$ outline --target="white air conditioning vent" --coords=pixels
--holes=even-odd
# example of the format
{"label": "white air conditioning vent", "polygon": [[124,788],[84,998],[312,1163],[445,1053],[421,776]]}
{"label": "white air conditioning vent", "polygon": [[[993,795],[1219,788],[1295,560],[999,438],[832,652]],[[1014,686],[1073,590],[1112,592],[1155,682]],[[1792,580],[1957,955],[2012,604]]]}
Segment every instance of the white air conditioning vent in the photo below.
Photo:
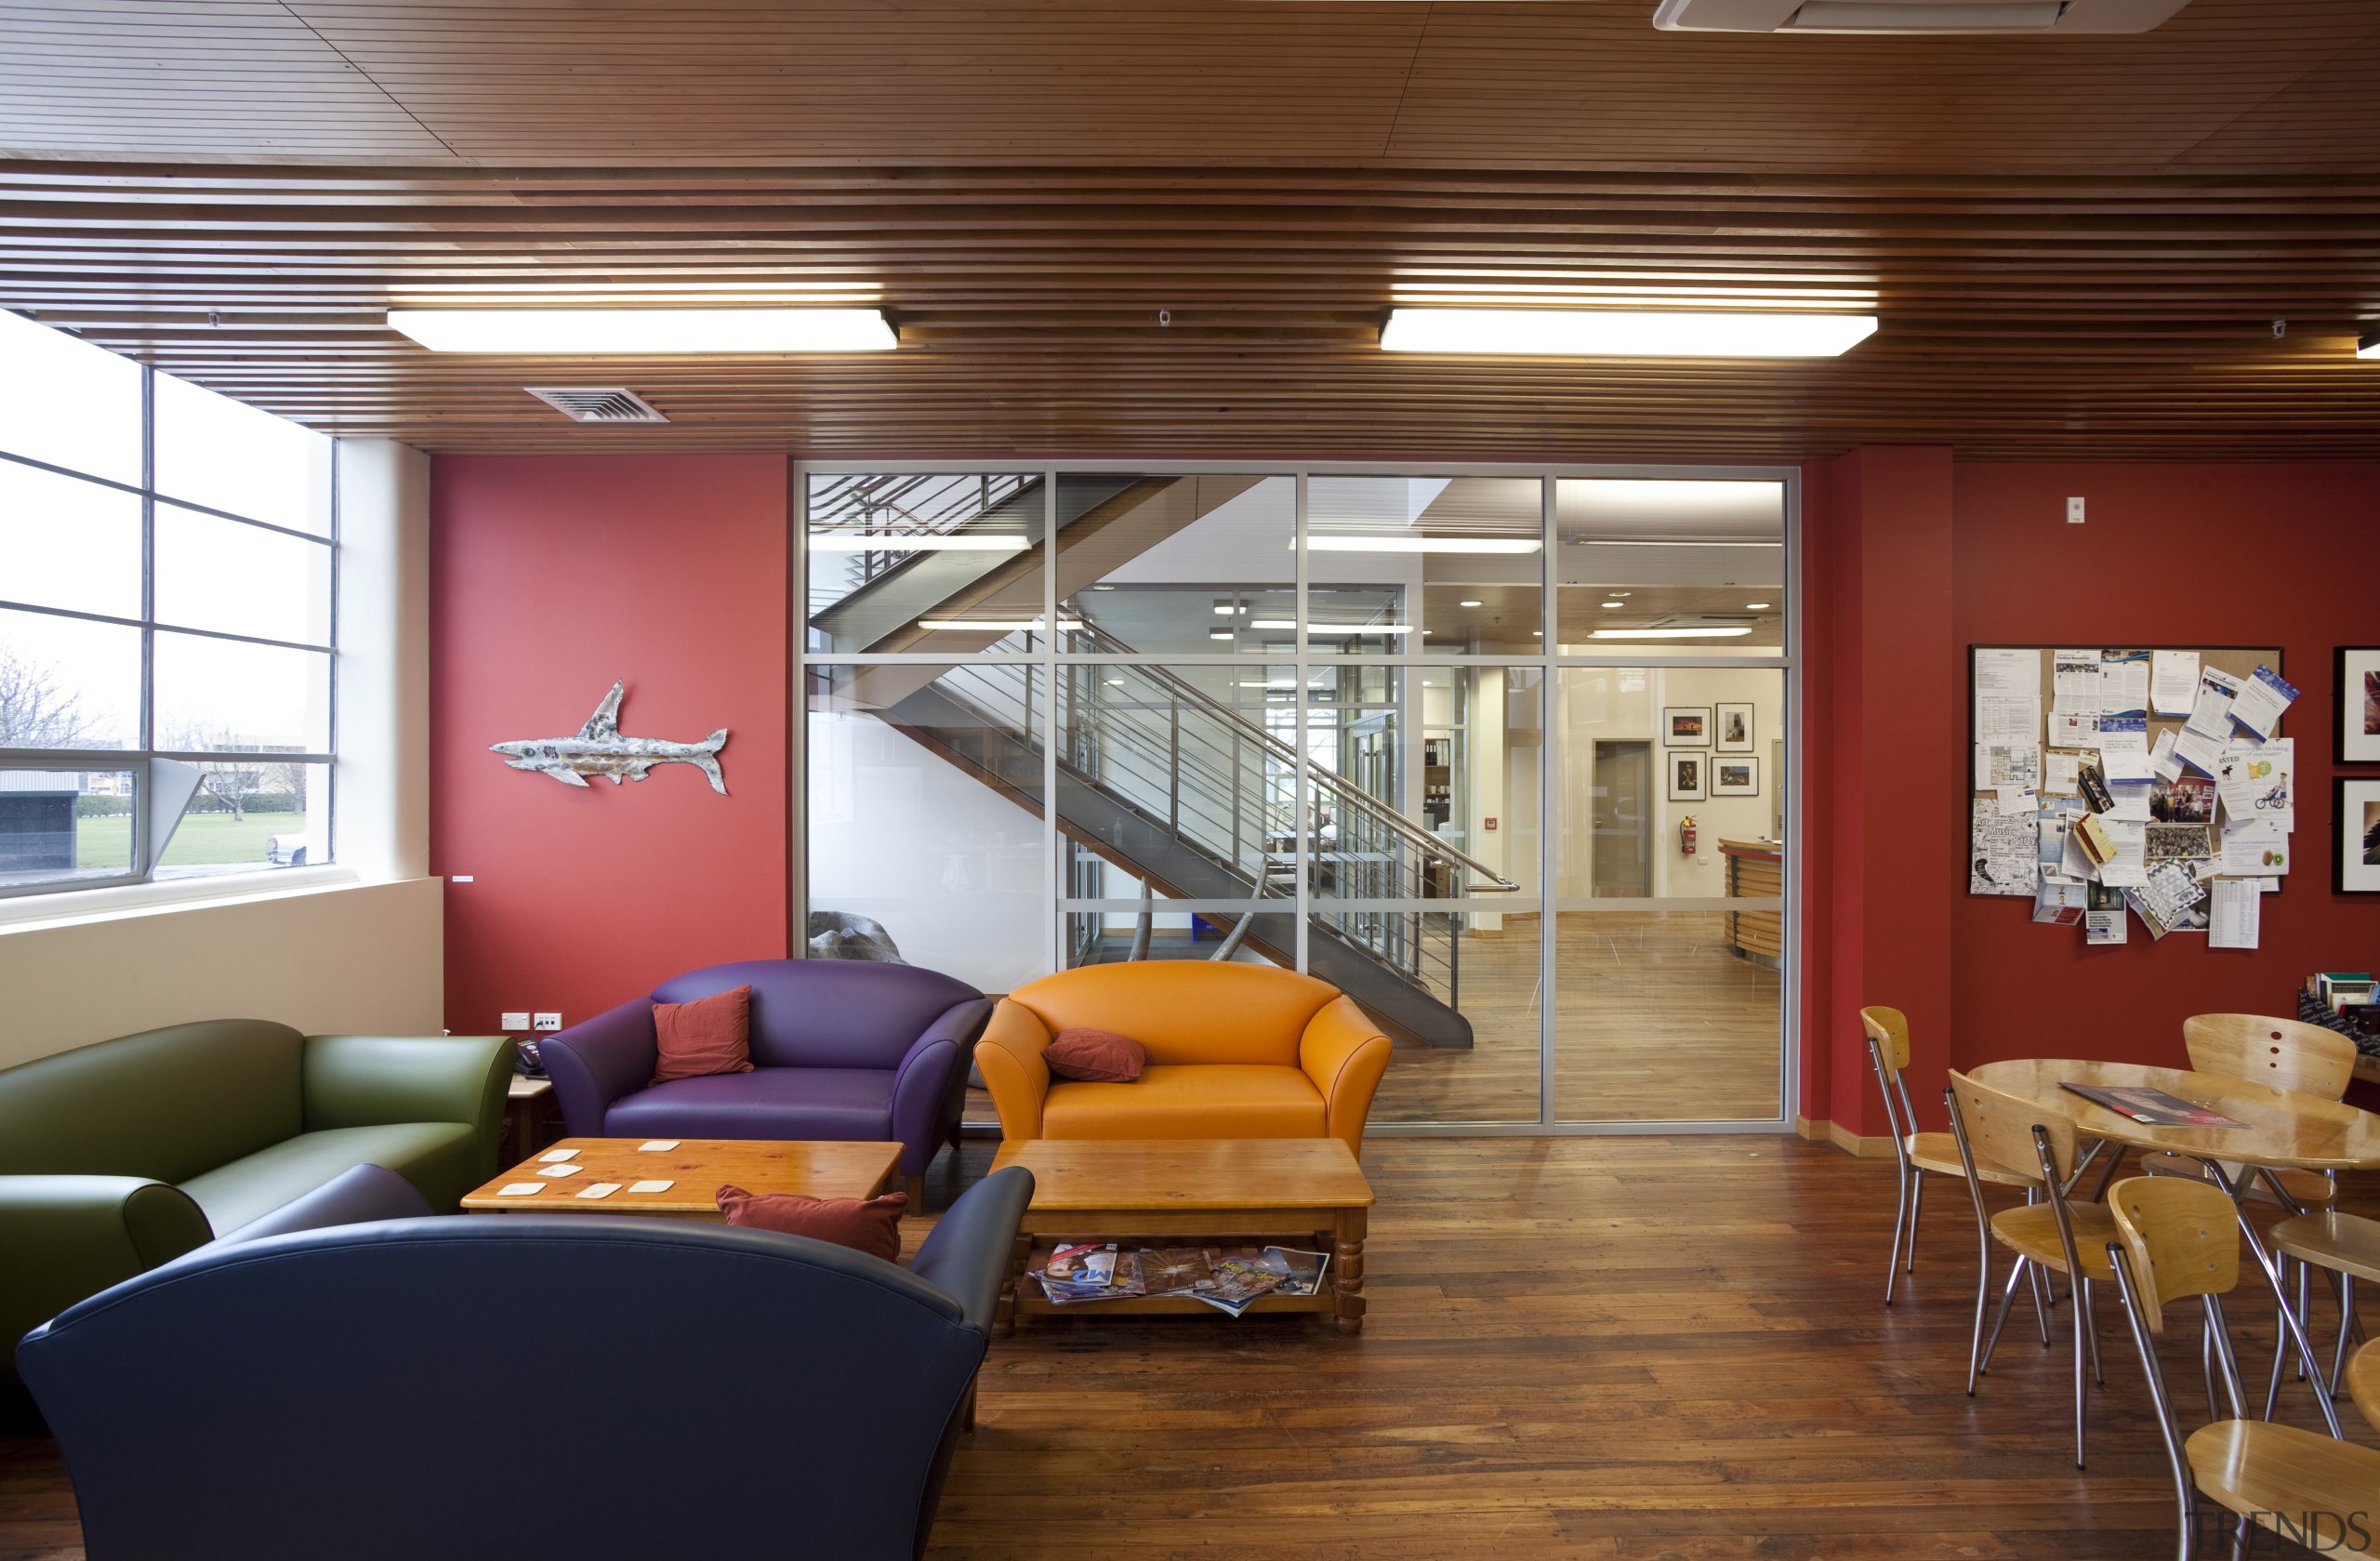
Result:
{"label": "white air conditioning vent", "polygon": [[1661,29],[1731,32],[1918,34],[2056,35],[2139,33],[2155,29],[2182,9],[2188,0],[1661,0],[1653,21]]}
{"label": "white air conditioning vent", "polygon": [[659,411],[629,390],[620,388],[531,388],[526,392],[548,403],[572,419],[582,423],[665,423],[669,420]]}

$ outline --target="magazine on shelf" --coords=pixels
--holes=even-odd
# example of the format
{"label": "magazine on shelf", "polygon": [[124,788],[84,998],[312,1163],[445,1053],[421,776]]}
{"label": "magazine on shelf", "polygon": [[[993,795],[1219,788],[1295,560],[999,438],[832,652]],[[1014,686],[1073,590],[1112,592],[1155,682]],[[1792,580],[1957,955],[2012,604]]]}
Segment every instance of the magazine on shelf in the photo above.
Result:
{"label": "magazine on shelf", "polygon": [[1330,1260],[1328,1253],[1269,1246],[1253,1261],[1267,1271],[1279,1277],[1276,1293],[1295,1296],[1314,1295],[1320,1290],[1322,1278]]}
{"label": "magazine on shelf", "polygon": [[1256,1257],[1219,1256],[1212,1261],[1210,1283],[1195,1291],[1195,1298],[1236,1318],[1257,1300],[1277,1289],[1282,1277],[1262,1266]]}
{"label": "magazine on shelf", "polygon": [[2143,1125],[2193,1128],[2240,1128],[2249,1125],[2219,1112],[2191,1103],[2160,1090],[2139,1086],[2094,1086],[2064,1081],[2060,1087]]}
{"label": "magazine on shelf", "polygon": [[1035,1274],[1051,1303],[1061,1305],[1132,1297],[1144,1293],[1135,1253],[1120,1251],[1115,1243],[1063,1246],[1054,1250],[1041,1270]]}

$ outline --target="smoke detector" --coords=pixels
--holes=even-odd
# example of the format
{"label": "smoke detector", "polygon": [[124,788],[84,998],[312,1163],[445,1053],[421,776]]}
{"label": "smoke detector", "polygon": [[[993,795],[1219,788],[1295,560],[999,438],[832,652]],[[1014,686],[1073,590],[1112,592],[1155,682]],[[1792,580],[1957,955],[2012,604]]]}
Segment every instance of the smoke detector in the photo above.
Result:
{"label": "smoke detector", "polygon": [[529,388],[525,390],[578,423],[665,423],[669,420],[660,412],[633,392],[622,388]]}
{"label": "smoke detector", "polygon": [[2054,35],[2142,33],[2157,28],[2179,11],[2188,0],[1662,0],[1653,20],[1657,29],[1729,32],[1914,34]]}

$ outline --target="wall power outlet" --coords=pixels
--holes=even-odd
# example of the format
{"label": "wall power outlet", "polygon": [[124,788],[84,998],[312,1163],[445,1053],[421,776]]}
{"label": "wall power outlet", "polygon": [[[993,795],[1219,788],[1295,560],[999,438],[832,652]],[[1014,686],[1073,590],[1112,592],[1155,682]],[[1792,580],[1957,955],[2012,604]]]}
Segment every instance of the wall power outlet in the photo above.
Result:
{"label": "wall power outlet", "polygon": [[500,1029],[505,1032],[527,1031],[530,1027],[530,1013],[524,1012],[505,1012],[500,1016]]}
{"label": "wall power outlet", "polygon": [[534,1030],[540,1032],[554,1032],[562,1028],[562,1015],[558,1012],[536,1012],[534,1016]]}

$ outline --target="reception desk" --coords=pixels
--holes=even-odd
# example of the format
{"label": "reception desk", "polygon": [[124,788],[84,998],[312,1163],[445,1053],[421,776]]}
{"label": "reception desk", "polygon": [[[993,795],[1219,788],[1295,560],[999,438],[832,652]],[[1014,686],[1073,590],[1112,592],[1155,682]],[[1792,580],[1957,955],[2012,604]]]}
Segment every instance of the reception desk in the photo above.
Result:
{"label": "reception desk", "polygon": [[[1777,841],[1720,840],[1719,846],[1726,864],[1726,893],[1728,897],[1781,900],[1783,890],[1783,845]],[[1726,934],[1729,945],[1738,955],[1775,968],[1781,963],[1781,912],[1777,910],[1749,910],[1726,914]]]}

